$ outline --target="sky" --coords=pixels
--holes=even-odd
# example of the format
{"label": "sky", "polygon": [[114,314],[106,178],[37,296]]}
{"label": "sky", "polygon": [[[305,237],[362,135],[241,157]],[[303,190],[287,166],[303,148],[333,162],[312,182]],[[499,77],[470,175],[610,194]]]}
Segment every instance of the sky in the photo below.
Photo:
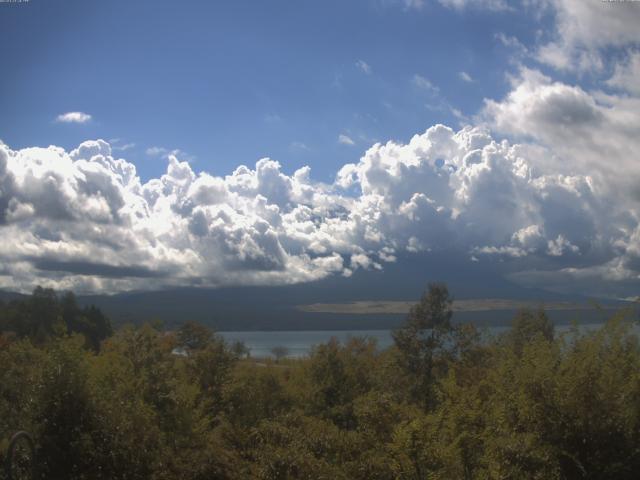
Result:
{"label": "sky", "polygon": [[452,0],[230,1],[208,2],[31,0],[0,5],[0,202],[0,288],[29,292],[35,284],[90,293],[110,293],[181,286],[205,287],[294,284],[381,270],[430,255],[484,264],[504,280],[524,287],[620,298],[636,296],[640,282],[640,2],[603,2],[599,0]]}

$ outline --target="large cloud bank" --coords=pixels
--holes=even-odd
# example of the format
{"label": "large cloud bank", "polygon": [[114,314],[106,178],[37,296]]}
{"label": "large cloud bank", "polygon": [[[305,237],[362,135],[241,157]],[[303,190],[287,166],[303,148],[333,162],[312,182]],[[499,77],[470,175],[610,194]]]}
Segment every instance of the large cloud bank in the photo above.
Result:
{"label": "large cloud bank", "polygon": [[[79,291],[112,292],[180,286],[268,285],[307,282],[333,275],[351,276],[357,269],[380,269],[399,258],[430,251],[501,265],[504,274],[522,284],[558,290],[617,296],[637,295],[640,277],[640,45],[638,4],[575,0],[528,0],[517,3],[552,16],[552,29],[527,48],[517,41],[510,89],[501,100],[486,100],[473,125],[456,130],[437,124],[405,143],[374,144],[356,163],[343,166],[332,185],[313,181],[309,167],[287,174],[275,160],[261,159],[253,168],[242,166],[223,178],[193,171],[189,163],[170,155],[166,174],[142,184],[132,163],[115,156],[109,144],[101,140],[85,142],[71,152],[55,147],[14,150],[0,141],[0,288],[27,291],[37,284]],[[461,11],[466,8],[511,9],[517,2],[490,0],[440,1]],[[569,84],[567,73],[586,82]],[[564,73],[564,81],[553,80],[553,71]],[[404,2],[409,6],[420,6],[424,2]]]}
{"label": "large cloud bank", "polygon": [[[404,144],[391,142],[372,146],[357,163],[343,166],[332,185],[312,181],[308,167],[287,176],[276,161],[262,158],[252,169],[242,165],[225,178],[194,172],[188,163],[170,156],[166,174],[142,184],[132,163],[114,157],[109,144],[101,140],[85,142],[69,153],[57,147],[14,150],[0,144],[0,288],[29,291],[35,283],[80,291],[112,292],[183,285],[216,286],[281,284],[311,281],[331,275],[351,275],[355,269],[383,268],[385,263],[422,251],[451,250],[474,260],[524,262],[534,280],[542,274],[585,275],[606,280],[637,278],[640,250],[637,208],[634,202],[619,205],[606,178],[582,173],[568,173],[566,165],[551,171],[546,149],[494,140],[484,127],[466,127],[458,131],[438,124]],[[509,96],[502,104],[489,104],[496,120],[509,115],[515,100]],[[536,109],[530,122],[541,115]]]}

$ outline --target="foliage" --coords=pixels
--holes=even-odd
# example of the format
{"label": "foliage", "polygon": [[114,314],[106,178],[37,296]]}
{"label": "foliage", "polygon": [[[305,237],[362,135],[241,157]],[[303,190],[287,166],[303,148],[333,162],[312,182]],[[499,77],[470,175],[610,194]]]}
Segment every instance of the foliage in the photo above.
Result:
{"label": "foliage", "polygon": [[444,285],[432,285],[395,335],[396,345],[382,352],[371,339],[353,338],[343,344],[335,340],[315,347],[308,358],[271,360],[247,358],[243,346],[229,345],[203,325],[188,323],[175,333],[149,325],[123,327],[110,337],[102,315],[77,306],[73,296],[59,297],[40,289],[31,298],[1,306],[0,377],[0,454],[5,451],[10,434],[22,428],[31,432],[36,440],[42,479],[93,479],[375,479],[634,479],[640,469],[640,344],[634,326],[622,312],[591,333],[577,328],[559,336],[543,311],[518,312],[512,329],[499,338],[482,339],[474,326],[452,324],[450,296]]}
{"label": "foliage", "polygon": [[505,336],[505,340],[510,343],[515,352],[520,355],[525,347],[539,336],[548,341],[552,341],[554,337],[554,327],[544,310],[533,311],[528,309],[523,309],[518,312],[513,320],[512,327],[509,333]]}
{"label": "foliage", "polygon": [[281,346],[276,346],[271,349],[271,352],[276,359],[276,361],[279,361],[289,355],[289,350],[287,347]]}
{"label": "foliage", "polygon": [[0,302],[0,331],[7,335],[14,335],[20,338],[29,338],[33,343],[42,344],[53,338],[76,333],[83,335],[87,346],[97,351],[101,342],[113,333],[111,324],[108,318],[95,306],[87,306],[82,308],[78,305],[74,294],[70,291],[59,298],[53,290],[36,287],[31,296],[24,300],[14,300],[5,305]]}
{"label": "foliage", "polygon": [[405,325],[393,332],[393,338],[399,353],[400,366],[406,373],[412,377],[410,383],[410,392],[413,399],[423,404],[425,409],[433,407],[436,401],[434,386],[438,374],[437,370],[447,366],[449,350],[452,346],[454,328],[451,323],[452,313],[452,302],[445,284],[430,284],[427,291],[423,294],[418,304],[411,308]]}

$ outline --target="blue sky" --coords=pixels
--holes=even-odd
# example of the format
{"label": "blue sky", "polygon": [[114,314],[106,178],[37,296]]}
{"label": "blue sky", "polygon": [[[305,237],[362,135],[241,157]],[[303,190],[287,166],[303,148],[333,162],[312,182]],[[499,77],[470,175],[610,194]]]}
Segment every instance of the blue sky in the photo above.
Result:
{"label": "blue sky", "polygon": [[403,266],[419,262],[428,281],[431,267],[452,261],[460,278],[478,269],[492,273],[487,283],[620,298],[635,297],[640,287],[640,23],[640,3],[591,0],[525,0],[181,1],[33,1],[0,4],[0,233],[10,241],[0,243],[0,287],[28,291],[35,285],[102,293],[186,286],[205,287],[294,284],[341,277],[352,280],[387,271],[401,279]]}
{"label": "blue sky", "polygon": [[[467,116],[476,114],[484,98],[499,98],[509,88],[505,78],[512,52],[496,38],[497,33],[529,39],[537,27],[521,12],[461,12],[435,4],[412,10],[400,2],[340,1],[129,2],[43,1],[33,1],[0,10],[1,53],[6,72],[0,80],[1,104],[0,130],[3,140],[14,147],[60,145],[69,149],[89,138],[119,139],[123,145],[136,144],[126,155],[135,162],[144,179],[159,175],[166,165],[144,153],[147,148],[156,146],[184,151],[193,158],[193,168],[226,175],[242,162],[251,164],[265,155],[279,160],[288,172],[309,163],[318,178],[330,181],[343,163],[356,160],[374,141],[404,140],[436,123],[459,125],[452,108]],[[84,125],[54,123],[57,114],[78,110],[92,115],[92,121]],[[414,83],[416,74],[432,83],[434,90]],[[341,134],[353,139],[354,147],[338,143]],[[474,81],[463,81],[459,72],[466,72]],[[371,69],[369,74],[357,64],[364,61]]]}

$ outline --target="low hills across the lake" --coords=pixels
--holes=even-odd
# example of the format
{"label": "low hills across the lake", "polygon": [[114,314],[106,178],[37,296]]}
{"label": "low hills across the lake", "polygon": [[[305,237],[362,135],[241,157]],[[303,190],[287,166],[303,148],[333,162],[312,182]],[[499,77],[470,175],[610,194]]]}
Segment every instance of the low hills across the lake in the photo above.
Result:
{"label": "low hills across the lake", "polygon": [[[219,331],[330,330],[367,330],[395,328],[401,324],[410,308],[419,298],[373,300],[360,297],[344,298],[332,289],[314,288],[313,284],[302,285],[277,287],[246,287],[215,289],[187,288],[147,292],[135,292],[113,295],[78,295],[78,302],[83,305],[96,305],[110,317],[115,325],[130,323],[139,324],[146,321],[160,321],[169,329],[190,320],[201,322]],[[604,321],[616,308],[636,308],[631,302],[550,295],[545,292],[538,292],[538,298],[463,298],[454,300],[453,309],[455,322],[472,322],[480,326],[508,326],[517,310],[543,308],[555,323],[566,324],[575,320],[581,323],[598,323]],[[22,295],[9,292],[0,292],[0,299],[8,300]]]}
{"label": "low hills across the lake", "polygon": [[[191,320],[203,323],[219,331],[350,330],[393,329],[402,323],[410,306],[418,301],[428,283],[441,281],[447,284],[454,302],[454,322],[471,322],[484,326],[509,325],[516,311],[522,308],[544,308],[555,323],[568,323],[574,320],[584,323],[599,323],[609,316],[612,309],[628,306],[629,302],[611,299],[611,295],[570,294],[565,291],[553,291],[519,285],[485,264],[427,254],[412,259],[402,258],[380,270],[357,270],[351,277],[331,276],[314,282],[289,285],[245,286],[218,288],[183,287],[152,291],[138,291],[113,294],[84,294],[77,292],[78,302],[84,305],[94,304],[109,316],[115,325],[159,320],[169,329]],[[4,292],[0,298],[16,295]]]}

